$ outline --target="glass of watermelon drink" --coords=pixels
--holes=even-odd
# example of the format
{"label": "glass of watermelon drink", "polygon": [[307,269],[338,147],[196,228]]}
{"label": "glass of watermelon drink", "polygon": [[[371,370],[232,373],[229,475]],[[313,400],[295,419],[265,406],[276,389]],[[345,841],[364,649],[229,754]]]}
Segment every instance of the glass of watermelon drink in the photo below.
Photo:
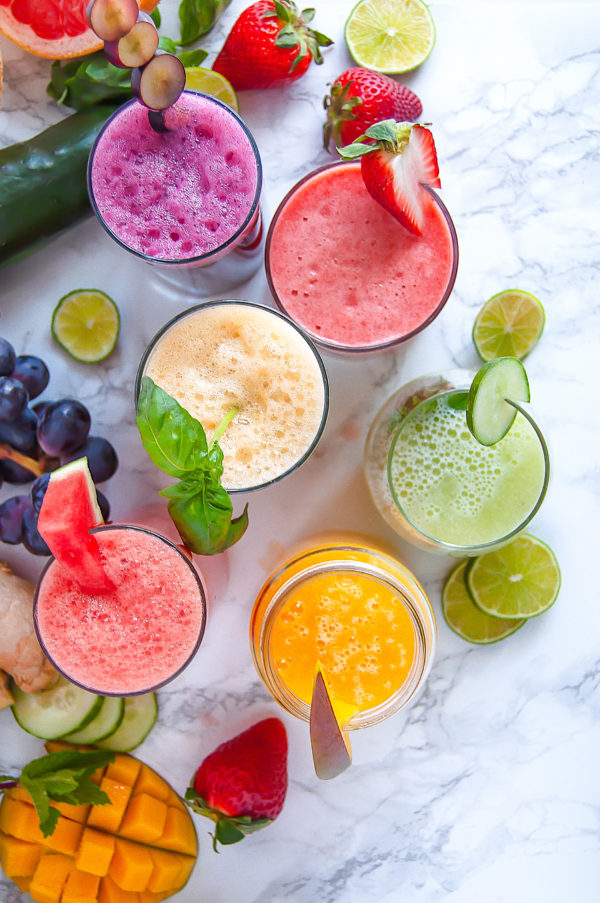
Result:
{"label": "glass of watermelon drink", "polygon": [[174,679],[190,662],[201,644],[206,620],[206,594],[203,583],[187,555],[168,539],[153,531],[137,525],[103,525],[91,479],[79,460],[53,473],[40,511],[39,528],[53,554],[40,577],[34,596],[34,624],[41,647],[58,671],[74,683],[98,694],[124,696],[149,692]]}
{"label": "glass of watermelon drink", "polygon": [[116,243],[140,259],[155,265],[165,279],[199,297],[227,290],[250,278],[262,260],[262,221],[259,203],[262,183],[262,167],[256,143],[242,119],[220,100],[188,89],[164,115],[169,131],[157,132],[149,124],[147,108],[135,99],[125,104],[110,117],[97,138],[90,155],[88,167],[88,190],[92,207],[100,223]]}
{"label": "glass of watermelon drink", "polygon": [[277,209],[268,232],[265,251],[267,279],[276,304],[322,346],[344,352],[361,352],[383,349],[405,341],[422,330],[436,318],[450,296],[456,277],[458,262],[458,244],[455,229],[449,213],[436,193],[425,185],[425,223],[422,235],[413,235],[392,217],[368,192],[362,179],[360,162],[342,162],[328,165],[310,173],[294,186]]}
{"label": "glass of watermelon drink", "polygon": [[542,504],[549,481],[549,455],[545,440],[538,426],[520,413],[503,439],[491,446],[481,445],[468,429],[463,401],[475,374],[463,369],[416,378],[392,395],[378,413],[368,435],[365,450],[365,475],[372,498],[381,515],[402,538],[429,551],[462,556],[474,556],[506,544],[525,528]]}

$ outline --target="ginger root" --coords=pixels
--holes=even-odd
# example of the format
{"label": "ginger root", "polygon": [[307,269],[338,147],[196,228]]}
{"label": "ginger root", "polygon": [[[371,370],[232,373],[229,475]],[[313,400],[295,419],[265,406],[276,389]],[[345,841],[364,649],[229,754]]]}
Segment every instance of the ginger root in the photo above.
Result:
{"label": "ginger root", "polygon": [[[56,672],[44,655],[35,634],[32,615],[34,586],[28,581],[17,576],[5,562],[0,561],[0,669],[10,674],[21,689],[26,692],[42,689],[50,683]],[[0,699],[6,700],[7,690],[0,695]]]}

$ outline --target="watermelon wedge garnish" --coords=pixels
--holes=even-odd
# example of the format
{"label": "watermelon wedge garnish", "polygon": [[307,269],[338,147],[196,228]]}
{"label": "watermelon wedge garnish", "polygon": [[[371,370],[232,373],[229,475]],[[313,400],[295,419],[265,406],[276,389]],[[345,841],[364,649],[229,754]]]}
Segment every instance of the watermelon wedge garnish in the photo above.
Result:
{"label": "watermelon wedge garnish", "polygon": [[115,587],[104,570],[97,540],[89,530],[104,523],[97,501],[95,486],[88,467],[86,457],[71,462],[52,473],[44,496],[38,519],[38,529],[56,560],[70,570],[73,578],[83,591],[95,594],[111,592]]}

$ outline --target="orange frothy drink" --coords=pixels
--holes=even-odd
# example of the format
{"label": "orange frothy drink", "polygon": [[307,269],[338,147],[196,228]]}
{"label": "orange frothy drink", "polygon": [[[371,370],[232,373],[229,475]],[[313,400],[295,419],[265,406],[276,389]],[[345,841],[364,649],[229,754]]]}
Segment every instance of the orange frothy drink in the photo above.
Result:
{"label": "orange frothy drink", "polygon": [[361,538],[360,542],[335,542],[312,546],[287,561],[264,585],[256,602],[251,621],[251,644],[256,667],[275,699],[295,715],[308,721],[317,663],[321,665],[338,719],[349,728],[363,727],[381,720],[406,705],[421,687],[431,665],[435,641],[435,621],[427,596],[412,574],[398,561]]}

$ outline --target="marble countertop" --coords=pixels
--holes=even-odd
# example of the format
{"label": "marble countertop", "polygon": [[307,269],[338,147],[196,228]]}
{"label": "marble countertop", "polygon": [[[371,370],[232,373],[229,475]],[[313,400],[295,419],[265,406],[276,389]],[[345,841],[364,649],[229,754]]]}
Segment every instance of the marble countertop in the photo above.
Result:
{"label": "marble countertop", "polygon": [[[210,613],[204,644],[190,668],[160,693],[160,720],[138,754],[182,792],[197,765],[216,745],[268,714],[282,717],[289,735],[289,792],[283,812],[272,826],[215,856],[206,826],[197,819],[201,850],[193,877],[174,901],[334,903],[450,903],[598,901],[600,700],[597,692],[600,613],[594,567],[599,519],[596,374],[600,313],[597,295],[599,218],[600,6],[595,2],[433,0],[437,42],[431,58],[405,81],[419,94],[436,138],[445,201],[459,235],[460,263],[455,289],[444,311],[426,331],[393,351],[350,359],[323,354],[331,385],[331,414],[318,451],[284,482],[249,496],[251,526],[245,538],[224,556],[198,562],[209,587]],[[361,469],[364,438],[378,408],[399,384],[439,366],[476,366],[470,331],[476,311],[488,297],[507,286],[528,289],[542,300],[548,317],[543,339],[527,361],[535,408],[541,413],[551,445],[552,475],[549,493],[530,530],[553,547],[561,563],[563,584],[556,606],[504,642],[487,648],[468,645],[448,630],[440,615],[440,592],[452,562],[409,547],[393,535],[370,504]],[[333,782],[319,782],[313,771],[306,725],[278,709],[253,670],[247,638],[250,609],[264,577],[295,541],[326,528],[359,531],[390,542],[423,583],[439,616],[439,647],[431,675],[418,703],[375,728],[353,734],[354,765]],[[134,422],[133,381],[138,360],[156,329],[187,304],[161,292],[150,268],[121,252],[91,218],[24,261],[0,271],[0,330],[21,352],[39,354],[52,368],[48,398],[77,395],[92,411],[94,431],[112,438],[121,459],[118,473],[106,486],[114,520],[142,520],[169,530],[157,491],[164,482],[141,448]],[[352,0],[317,2],[317,27],[336,39],[324,62],[288,89],[242,94],[241,111],[258,141],[265,172],[263,211],[268,221],[283,194],[305,173],[328,160],[320,140],[324,86],[352,63],[343,42],[343,25]],[[115,298],[123,314],[119,348],[105,364],[88,368],[67,360],[50,339],[50,314],[62,294],[79,286],[101,288]],[[44,94],[50,66],[1,40],[5,77],[0,116],[0,145],[26,138],[64,115]],[[41,753],[41,742],[21,732],[8,709],[0,713],[0,769],[11,772]],[[45,561],[5,545],[0,555],[33,579]],[[215,52],[247,0],[234,0],[205,46]],[[236,296],[271,303],[262,270]],[[162,0],[164,34],[176,34],[178,0]],[[0,901],[10,903],[30,899],[1,877]]]}

